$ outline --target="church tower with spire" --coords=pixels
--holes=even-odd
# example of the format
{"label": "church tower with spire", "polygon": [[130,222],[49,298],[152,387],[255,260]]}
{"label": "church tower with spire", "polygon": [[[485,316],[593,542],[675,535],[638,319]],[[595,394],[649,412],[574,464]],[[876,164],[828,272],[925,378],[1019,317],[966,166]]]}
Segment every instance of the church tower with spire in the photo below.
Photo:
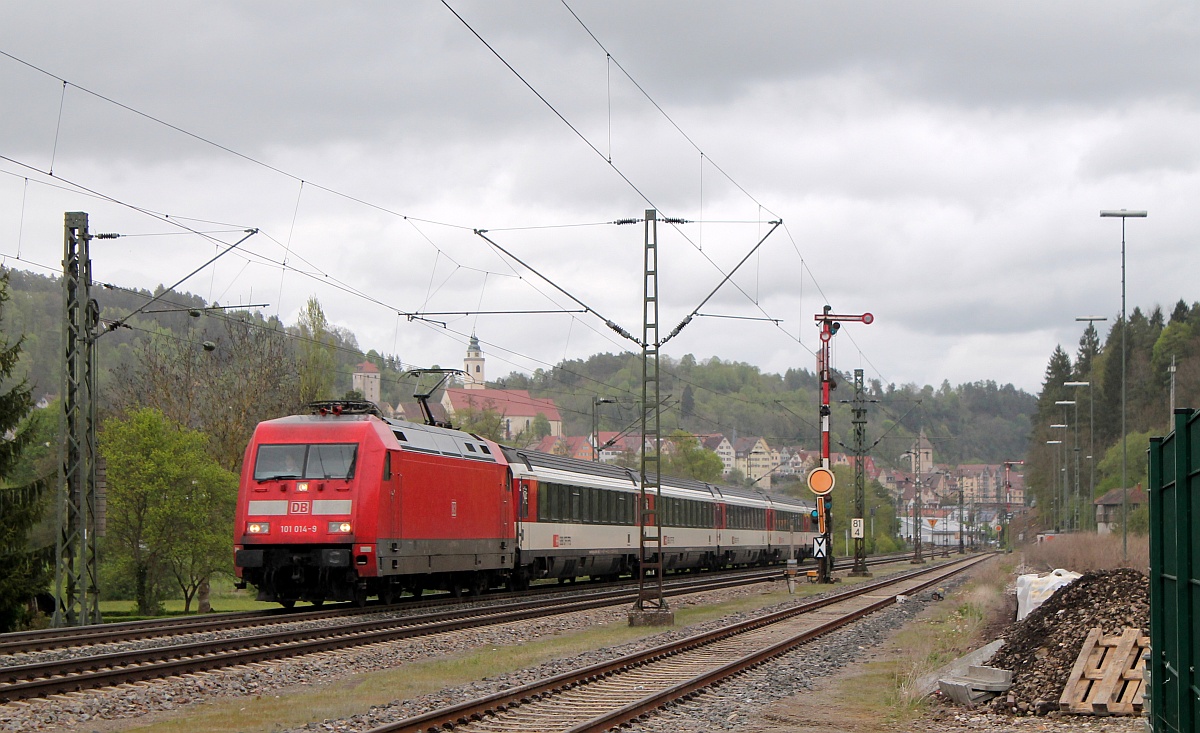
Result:
{"label": "church tower with spire", "polygon": [[486,385],[484,366],[484,359],[480,345],[476,335],[472,333],[464,361],[464,371],[468,374],[464,379],[464,389],[484,389]]}

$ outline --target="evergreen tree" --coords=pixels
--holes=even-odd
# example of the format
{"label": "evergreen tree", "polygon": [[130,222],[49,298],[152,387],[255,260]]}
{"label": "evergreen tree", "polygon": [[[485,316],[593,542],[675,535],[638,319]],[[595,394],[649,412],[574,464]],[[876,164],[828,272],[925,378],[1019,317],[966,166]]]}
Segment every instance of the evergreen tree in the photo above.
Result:
{"label": "evergreen tree", "polygon": [[1189,314],[1189,308],[1186,302],[1181,298],[1173,308],[1168,325],[1181,321],[1187,321]]}
{"label": "evergreen tree", "polygon": [[1069,388],[1063,387],[1064,383],[1072,380],[1072,366],[1069,357],[1059,344],[1055,349],[1047,366],[1042,388],[1037,407],[1037,417],[1042,421],[1057,414],[1058,409],[1054,403],[1059,400],[1069,399]]}
{"label": "evergreen tree", "polygon": [[[25,379],[13,381],[13,372],[20,358],[23,337],[12,341],[0,333],[0,384],[8,385],[8,389],[0,394],[0,632],[13,630],[26,623],[30,615],[29,606],[36,594],[47,590],[52,569],[53,547],[49,551],[30,549],[30,531],[43,514],[50,484],[49,478],[13,488],[9,483],[21,464],[22,454],[29,445],[33,435],[28,418],[33,405],[31,391]],[[0,276],[0,321],[9,296],[8,286],[9,276],[5,270]]]}
{"label": "evergreen tree", "polygon": [[[1100,388],[1096,391],[1095,418],[1096,440],[1098,444],[1106,444],[1116,440],[1120,433],[1121,423],[1121,400],[1123,379],[1122,368],[1122,331],[1125,325],[1118,320],[1109,333],[1103,349],[1103,367],[1098,379]],[[1129,344],[1126,340],[1125,356],[1128,357]]]}
{"label": "evergreen tree", "polygon": [[1079,381],[1088,381],[1095,361],[1100,352],[1100,343],[1097,331],[1093,323],[1089,322],[1080,340],[1075,364],[1074,375]]}

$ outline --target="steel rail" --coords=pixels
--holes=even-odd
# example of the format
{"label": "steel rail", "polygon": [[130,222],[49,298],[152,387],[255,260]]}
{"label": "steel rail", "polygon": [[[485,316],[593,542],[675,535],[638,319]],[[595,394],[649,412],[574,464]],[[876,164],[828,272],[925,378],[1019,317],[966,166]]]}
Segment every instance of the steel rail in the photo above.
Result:
{"label": "steel rail", "polygon": [[[611,677],[625,671],[758,629],[856,597],[884,589],[924,575],[937,573],[934,577],[914,587],[918,591],[991,556],[983,555],[936,566],[915,570],[853,586],[845,591],[756,618],[566,673],[559,674],[547,679],[433,711],[372,729],[367,733],[417,733],[464,725],[586,683]],[[565,729],[573,732],[605,730],[637,718],[654,709],[780,654],[808,640],[895,602],[894,593],[848,616],[820,625],[817,629],[751,654],[698,677],[595,718],[583,725]]]}
{"label": "steel rail", "polygon": [[[602,592],[606,588],[622,588],[636,585],[636,581],[624,580],[618,582],[534,586],[530,591],[494,593],[463,598],[435,597],[421,601],[412,597],[393,605],[377,604],[363,608],[347,603],[334,604],[317,610],[279,608],[170,618],[108,623],[57,629],[47,629],[0,634],[0,656],[103,644],[187,634],[216,632],[270,625],[302,622],[375,613],[434,608],[471,602],[497,602],[543,594],[578,593],[581,588]],[[725,572],[730,576],[777,574],[781,566],[774,569],[756,570],[749,573],[744,569]],[[671,587],[692,582],[690,577],[674,576],[666,580]],[[898,555],[877,557],[869,564],[891,562]]]}
{"label": "steel rail", "polygon": [[[407,617],[365,621],[324,629],[306,629],[250,635],[232,639],[189,643],[142,650],[78,656],[71,659],[0,667],[0,701],[16,700],[270,660],[494,624],[505,623],[629,603],[637,595],[636,587],[588,594],[587,598],[531,599],[504,605],[444,611]],[[733,578],[699,577],[670,590],[669,595],[682,595],[775,580],[781,577],[777,569]]]}

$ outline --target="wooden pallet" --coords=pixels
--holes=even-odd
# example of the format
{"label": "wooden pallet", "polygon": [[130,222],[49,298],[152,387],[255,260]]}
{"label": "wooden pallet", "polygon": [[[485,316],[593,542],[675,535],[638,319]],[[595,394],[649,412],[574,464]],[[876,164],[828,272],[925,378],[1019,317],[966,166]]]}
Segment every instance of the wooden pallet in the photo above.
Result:
{"label": "wooden pallet", "polygon": [[1101,715],[1127,715],[1140,714],[1143,706],[1143,653],[1149,646],[1149,639],[1140,629],[1126,628],[1120,635],[1104,637],[1100,628],[1094,628],[1089,632],[1059,702],[1059,709],[1070,713]]}

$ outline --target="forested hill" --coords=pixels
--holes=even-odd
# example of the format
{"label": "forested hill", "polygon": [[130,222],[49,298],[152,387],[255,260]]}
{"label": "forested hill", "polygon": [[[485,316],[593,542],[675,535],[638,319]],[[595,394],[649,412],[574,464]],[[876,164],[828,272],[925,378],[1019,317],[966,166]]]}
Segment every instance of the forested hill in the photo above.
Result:
{"label": "forested hill", "polygon": [[[127,290],[94,284],[91,293],[99,305],[102,335],[97,340],[98,379],[101,408],[105,407],[115,375],[128,373],[143,353],[146,341],[158,334],[176,342],[200,348],[204,341],[217,338],[230,322],[240,322],[254,328],[276,331],[286,337],[295,337],[298,328],[261,313],[225,309],[189,293],[140,290]],[[10,338],[23,337],[20,365],[15,374],[29,380],[35,400],[56,396],[61,388],[60,379],[63,354],[60,347],[63,334],[63,296],[60,278],[10,268],[8,272],[10,300],[0,327]],[[369,358],[383,370],[395,365],[395,360],[359,350],[353,334],[332,325],[319,339],[330,355],[326,368],[334,397],[350,389],[353,366]],[[396,401],[410,397],[398,384],[398,379],[391,379],[389,397]],[[106,330],[115,321],[121,321],[124,326]],[[129,319],[128,315],[143,308],[147,310]],[[146,308],[151,299],[161,295],[160,299]],[[297,340],[291,339],[294,351]]]}
{"label": "forested hill", "polygon": [[[1073,357],[1060,344],[1049,357],[1032,430],[1035,439],[1026,476],[1033,493],[1047,503],[1047,487],[1060,485],[1055,477],[1061,458],[1051,440],[1066,438],[1069,445],[1075,441],[1074,429],[1065,436],[1053,424],[1078,428],[1081,447],[1089,447],[1089,433],[1094,433],[1095,479],[1094,497],[1084,497],[1086,503],[1121,485],[1122,452],[1126,463],[1126,489],[1147,483],[1147,452],[1150,438],[1171,432],[1172,406],[1200,408],[1200,302],[1180,300],[1167,312],[1157,304],[1147,312],[1135,306],[1125,324],[1118,315],[1110,318],[1105,338],[1092,322],[1086,323]],[[1091,484],[1090,467],[1085,461],[1081,487]],[[1121,450],[1122,422],[1129,437],[1125,451]]]}
{"label": "forested hill", "polygon": [[[897,457],[909,448],[922,428],[934,445],[938,463],[995,463],[1023,458],[1037,399],[1011,386],[987,382],[929,387],[883,385],[868,383],[868,444],[878,442],[870,452],[882,465],[897,465]],[[669,397],[661,418],[663,430],[681,429],[690,433],[764,437],[770,446],[818,447],[818,383],[814,373],[803,368],[788,369],[783,375],[764,373],[752,365],[713,358],[703,361],[689,354],[677,359],[663,357],[661,394]],[[589,434],[595,399],[619,400],[595,406],[601,430],[622,430],[634,424],[641,392],[641,364],[637,355],[598,354],[585,360],[571,360],[532,375],[511,374],[494,385],[529,390],[536,396],[555,399],[570,435]],[[35,399],[58,394],[61,363],[62,299],[60,279],[10,269],[10,302],[2,328],[8,336],[24,336],[21,370],[33,386]],[[156,332],[198,345],[222,326],[216,317],[191,318],[186,311],[213,305],[194,295],[170,293],[151,308],[159,312],[130,318],[129,326],[106,333],[98,342],[100,395],[102,403],[115,374],[131,371],[143,353],[142,344]],[[349,390],[355,364],[370,359],[381,371],[384,400],[391,404],[410,399],[415,385],[401,380],[399,359],[359,350],[354,334],[332,326],[320,339],[328,344],[330,357],[324,365],[328,397],[339,397]],[[145,305],[155,293],[93,287],[104,320],[120,319]],[[855,395],[850,375],[843,375],[833,396],[834,451],[844,451],[851,443],[850,401]],[[294,337],[298,328],[258,313],[227,314]],[[292,339],[293,347],[302,350],[311,339]],[[426,362],[417,355],[408,355],[413,363]]]}
{"label": "forested hill", "polygon": [[[997,463],[1024,457],[1037,398],[1010,385],[982,382],[935,388],[873,384],[867,383],[868,445],[880,441],[870,452],[883,465],[898,465],[898,455],[909,449],[919,430],[923,430],[935,446],[935,459],[940,463]],[[813,450],[819,446],[819,383],[814,373],[804,369],[789,369],[784,375],[764,373],[752,365],[712,358],[702,362],[687,354],[680,359],[662,358],[661,395],[670,395],[661,419],[664,431],[680,429],[690,433],[764,437],[772,447],[799,445]],[[595,405],[601,430],[622,430],[636,421],[641,379],[640,356],[601,354],[582,360],[567,361],[548,371],[539,370],[531,376],[514,373],[498,381],[498,385],[529,390],[536,396],[555,399],[570,435],[590,433],[594,398],[619,399],[619,403]],[[843,375],[833,396],[832,428],[836,452],[853,443],[849,400],[855,398],[852,377]]]}

